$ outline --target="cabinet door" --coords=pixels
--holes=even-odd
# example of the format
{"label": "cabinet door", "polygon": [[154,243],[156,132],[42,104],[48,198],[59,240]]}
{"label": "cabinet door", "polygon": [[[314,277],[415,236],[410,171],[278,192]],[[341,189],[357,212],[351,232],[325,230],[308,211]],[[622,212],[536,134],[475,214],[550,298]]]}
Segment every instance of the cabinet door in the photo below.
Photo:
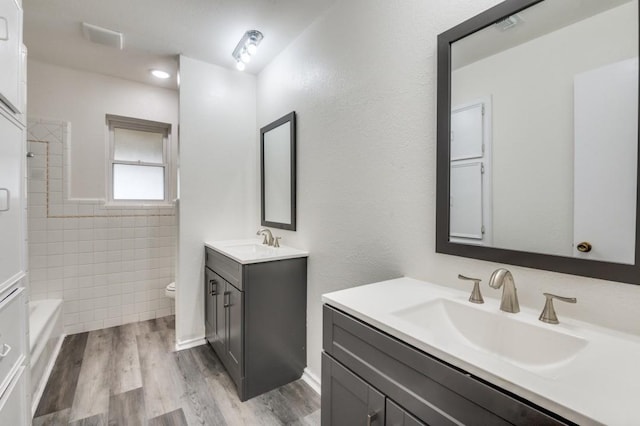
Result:
{"label": "cabinet door", "polygon": [[215,273],[217,282],[216,285],[216,295],[213,301],[214,306],[213,311],[215,318],[213,322],[213,338],[212,345],[220,357],[226,356],[226,329],[227,315],[226,317],[227,310],[225,306],[227,296],[225,295],[227,282]]}
{"label": "cabinet door", "polygon": [[226,293],[225,291],[226,300],[224,305],[227,311],[226,334],[226,350],[230,362],[240,370],[243,351],[243,293],[239,290],[229,283],[226,283]]}
{"label": "cabinet door", "polygon": [[22,10],[16,0],[4,0],[0,2],[0,65],[0,100],[10,107],[13,112],[20,112],[20,93],[21,83],[20,73],[21,65],[22,27]]}
{"label": "cabinet door", "polygon": [[205,280],[204,284],[205,288],[205,335],[208,342],[213,343],[216,339],[216,322],[217,318],[216,313],[217,289],[218,285],[215,273],[205,267]]}
{"label": "cabinet door", "polygon": [[385,396],[369,385],[325,353],[322,352],[322,390],[321,395],[322,401],[321,426],[385,426]]}
{"label": "cabinet door", "polygon": [[11,283],[23,270],[23,248],[24,243],[23,230],[23,216],[21,186],[22,146],[23,142],[22,131],[15,123],[7,119],[0,112],[0,289]]}
{"label": "cabinet door", "polygon": [[426,426],[426,424],[420,421],[391,400],[387,398],[386,403],[386,426]]}

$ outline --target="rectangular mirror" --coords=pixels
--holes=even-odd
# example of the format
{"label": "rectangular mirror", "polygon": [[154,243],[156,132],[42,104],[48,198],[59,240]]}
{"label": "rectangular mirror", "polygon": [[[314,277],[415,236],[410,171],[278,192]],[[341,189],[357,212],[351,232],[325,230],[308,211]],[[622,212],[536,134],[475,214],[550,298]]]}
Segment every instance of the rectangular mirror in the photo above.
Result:
{"label": "rectangular mirror", "polygon": [[438,41],[438,67],[437,252],[631,283],[640,284],[638,203],[638,0],[508,0],[440,35]]}
{"label": "rectangular mirror", "polygon": [[265,226],[296,231],[296,133],[295,112],[291,112],[261,129],[261,224]]}

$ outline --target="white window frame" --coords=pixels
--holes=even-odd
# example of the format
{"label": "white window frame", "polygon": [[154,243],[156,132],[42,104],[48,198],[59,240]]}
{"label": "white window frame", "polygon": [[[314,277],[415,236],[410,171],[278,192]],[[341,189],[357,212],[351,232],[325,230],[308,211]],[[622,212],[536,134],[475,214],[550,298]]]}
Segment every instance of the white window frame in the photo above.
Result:
{"label": "white window frame", "polygon": [[[169,198],[171,193],[170,182],[171,169],[170,148],[171,124],[135,118],[106,114],[106,120],[108,135],[107,188],[107,206],[129,206],[133,207],[156,206],[168,206],[172,204]],[[113,170],[116,164],[160,167],[164,167],[164,200],[124,200],[114,199]],[[115,146],[115,128],[163,134],[163,163],[151,163],[135,161],[114,160]]]}

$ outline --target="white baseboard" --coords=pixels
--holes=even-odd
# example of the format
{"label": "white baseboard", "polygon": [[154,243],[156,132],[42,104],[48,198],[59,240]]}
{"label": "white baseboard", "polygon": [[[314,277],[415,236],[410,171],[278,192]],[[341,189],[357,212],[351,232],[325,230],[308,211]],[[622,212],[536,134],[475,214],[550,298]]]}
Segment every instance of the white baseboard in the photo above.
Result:
{"label": "white baseboard", "polygon": [[304,381],[319,395],[321,394],[321,382],[320,378],[311,372],[308,367],[304,369],[303,374],[301,378]]}
{"label": "white baseboard", "polygon": [[179,351],[192,348],[198,346],[206,344],[206,340],[203,338],[193,338],[195,339],[191,339],[179,342],[176,342],[175,347],[175,351]]}
{"label": "white baseboard", "polygon": [[[44,391],[62,346],[63,341],[67,335],[64,332],[59,338],[53,351],[50,357],[49,361],[42,377],[32,397],[32,405],[31,409],[32,413],[32,417],[34,415]],[[29,387],[31,388],[31,383],[29,383]]]}

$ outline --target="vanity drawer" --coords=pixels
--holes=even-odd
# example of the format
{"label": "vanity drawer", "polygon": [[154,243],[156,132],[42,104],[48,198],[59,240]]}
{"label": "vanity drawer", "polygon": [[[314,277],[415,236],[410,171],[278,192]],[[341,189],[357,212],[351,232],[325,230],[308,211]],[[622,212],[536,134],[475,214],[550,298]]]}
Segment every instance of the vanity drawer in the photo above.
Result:
{"label": "vanity drawer", "polygon": [[230,283],[240,290],[244,290],[242,280],[242,265],[234,260],[227,257],[211,249],[206,248],[205,262],[207,267],[214,271]]}
{"label": "vanity drawer", "polygon": [[26,308],[24,296],[24,288],[19,288],[0,302],[0,395],[4,390],[12,379],[12,374],[20,363],[23,361],[26,350]]}
{"label": "vanity drawer", "polygon": [[543,411],[516,398],[478,379],[329,306],[325,305],[323,309],[323,349],[335,359],[421,420],[429,424],[497,425],[520,424],[553,425],[566,424]]}

